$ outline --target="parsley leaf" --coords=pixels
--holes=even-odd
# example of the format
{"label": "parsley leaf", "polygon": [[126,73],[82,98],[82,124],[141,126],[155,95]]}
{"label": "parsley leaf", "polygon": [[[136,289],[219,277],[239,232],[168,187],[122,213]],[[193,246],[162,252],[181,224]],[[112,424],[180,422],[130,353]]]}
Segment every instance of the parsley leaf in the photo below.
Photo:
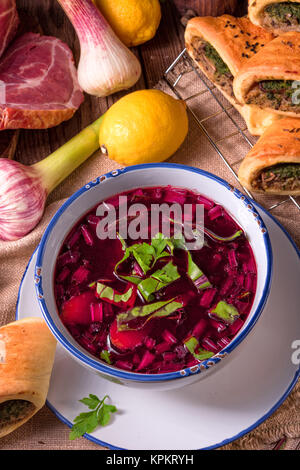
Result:
{"label": "parsley leaf", "polygon": [[70,441],[80,437],[86,433],[90,433],[94,431],[98,426],[106,426],[110,422],[111,414],[117,411],[117,408],[113,405],[109,405],[104,402],[108,397],[107,395],[101,400],[95,395],[90,394],[89,397],[86,397],[80,400],[79,401],[89,407],[88,408],[94,410],[89,412],[84,413],[80,413],[74,420],[74,424],[70,432],[69,437]]}

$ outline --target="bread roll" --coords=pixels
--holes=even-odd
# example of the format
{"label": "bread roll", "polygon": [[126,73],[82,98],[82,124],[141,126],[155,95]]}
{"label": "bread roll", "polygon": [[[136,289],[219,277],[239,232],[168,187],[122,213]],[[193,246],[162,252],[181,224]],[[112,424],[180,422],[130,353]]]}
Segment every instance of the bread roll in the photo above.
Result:
{"label": "bread roll", "polygon": [[250,191],[280,195],[300,195],[300,119],[286,118],[272,124],[265,132],[248,154],[243,161],[240,167],[238,176],[241,183],[245,187]]}
{"label": "bread roll", "polygon": [[267,111],[271,111],[283,115],[293,117],[300,117],[300,102],[299,97],[300,75],[300,33],[296,32],[291,32],[282,35],[270,42],[254,56],[249,59],[242,67],[234,80],[234,92],[236,97],[240,103],[256,106]]}
{"label": "bread roll", "polygon": [[50,377],[53,365],[56,342],[46,324],[42,319],[34,318],[27,318],[6,325],[0,328],[0,437],[7,435],[27,421],[44,406],[48,390]]}
{"label": "bread roll", "polygon": [[257,53],[269,42],[274,38],[273,34],[265,31],[261,28],[254,25],[246,18],[236,18],[228,15],[224,15],[219,17],[199,17],[191,19],[188,23],[185,33],[185,40],[187,51],[201,70],[215,85],[224,95],[233,106],[241,113],[245,120],[250,133],[254,135],[261,135],[268,124],[280,118],[275,113],[263,112],[248,106],[242,106],[234,96],[233,87],[233,80],[248,59]]}
{"label": "bread roll", "polygon": [[294,31],[300,32],[300,0],[288,1],[290,2],[279,0],[249,0],[249,18],[254,24],[262,27],[272,32],[277,35],[279,35],[285,32]]}

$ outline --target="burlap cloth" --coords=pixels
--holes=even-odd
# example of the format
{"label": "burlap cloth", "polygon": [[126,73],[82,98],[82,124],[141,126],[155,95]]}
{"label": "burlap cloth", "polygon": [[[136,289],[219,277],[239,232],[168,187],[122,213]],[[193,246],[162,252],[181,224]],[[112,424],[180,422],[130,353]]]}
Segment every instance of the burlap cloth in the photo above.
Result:
{"label": "burlap cloth", "polygon": [[[0,325],[14,320],[17,295],[21,278],[30,257],[37,245],[50,219],[65,200],[76,190],[89,181],[102,174],[117,168],[118,164],[97,153],[75,172],[50,195],[43,220],[31,234],[19,241],[6,243],[0,242],[0,261],[1,265],[0,278],[1,297],[0,312]],[[237,441],[225,447],[227,449],[271,449],[282,446],[286,449],[296,449],[300,444],[300,389],[299,384],[277,412],[258,428]],[[82,438],[72,442],[68,440],[69,431],[66,425],[62,424],[50,411],[46,406],[26,424],[10,435],[0,440],[0,449],[101,449],[101,447]],[[235,171],[238,167],[238,163],[250,148],[238,134],[225,139],[223,138],[234,133],[236,129],[224,113],[215,115],[221,110],[209,93],[203,93],[186,102],[201,120],[214,113],[214,118],[203,121],[210,134],[231,163],[235,163]],[[239,187],[231,172],[226,167],[201,131],[190,113],[190,127],[189,134],[185,142],[170,161],[195,166],[214,173]],[[299,223],[297,226],[298,210],[289,202],[275,209],[273,213],[299,244]],[[203,85],[196,81],[193,72],[185,73],[176,88],[185,99],[202,91]],[[264,207],[270,207],[276,200],[263,198]],[[229,111],[238,119],[241,126],[246,126],[234,110]],[[166,83],[160,83],[159,87],[171,92]],[[229,107],[222,97],[218,95],[221,100]],[[187,71],[186,67],[180,71]],[[184,185],[184,180],[179,183]]]}

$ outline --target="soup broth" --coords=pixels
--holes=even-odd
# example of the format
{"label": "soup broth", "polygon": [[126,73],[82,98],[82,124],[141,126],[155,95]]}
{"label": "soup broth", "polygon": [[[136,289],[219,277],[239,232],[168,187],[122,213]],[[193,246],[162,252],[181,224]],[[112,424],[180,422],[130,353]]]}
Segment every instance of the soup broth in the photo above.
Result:
{"label": "soup broth", "polygon": [[[138,373],[156,374],[176,371],[193,366],[213,356],[229,344],[242,327],[250,312],[256,289],[256,264],[251,247],[244,232],[224,208],[203,196],[188,189],[169,187],[154,187],[132,190],[110,198],[104,202],[114,208],[116,214],[115,239],[99,239],[97,228],[105,216],[97,216],[97,206],[84,216],[73,228],[66,238],[57,259],[54,280],[55,297],[60,318],[71,334],[79,344],[95,357],[121,369]],[[176,237],[176,220],[169,218],[171,230],[168,238],[162,233],[163,219],[154,227],[151,215],[152,204],[190,204],[191,209],[189,224],[194,228],[197,204],[204,205],[204,242],[201,248],[190,250],[184,237]],[[145,209],[139,216],[143,229],[147,228],[147,238],[142,240],[131,239],[130,235],[125,239],[119,234],[121,210],[119,196],[126,197],[128,207],[135,203],[143,204]],[[133,215],[124,221],[128,225],[135,219]]]}

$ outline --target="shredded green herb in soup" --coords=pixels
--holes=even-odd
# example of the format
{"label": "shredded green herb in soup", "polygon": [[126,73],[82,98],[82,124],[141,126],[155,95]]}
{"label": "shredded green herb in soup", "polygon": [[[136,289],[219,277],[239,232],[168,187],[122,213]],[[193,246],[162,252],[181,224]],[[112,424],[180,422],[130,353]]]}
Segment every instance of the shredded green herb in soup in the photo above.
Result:
{"label": "shredded green herb in soup", "polygon": [[[105,201],[106,206],[113,205],[116,212],[116,238],[102,240],[97,237],[97,227],[101,220],[96,214],[98,205],[82,217],[67,236],[57,260],[55,276],[55,296],[60,318],[76,341],[91,354],[105,362],[121,369],[138,373],[158,374],[179,371],[186,367],[192,367],[209,358],[226,347],[243,326],[251,309],[256,290],[256,264],[247,236],[225,209],[202,195],[184,188],[164,186],[135,189],[113,196]],[[196,215],[198,204],[202,205],[204,214],[203,244],[196,244],[192,249],[183,232],[178,234],[178,221],[167,215],[156,221],[152,219],[152,204],[164,204],[171,209],[175,203],[184,209],[186,203],[191,209],[186,219],[197,241],[201,229],[196,229]],[[137,202],[145,206],[141,215],[143,227],[148,227],[145,238],[137,239],[130,236],[130,218],[126,222],[128,237],[123,239],[119,228],[124,221],[119,196],[126,197],[128,208]],[[163,232],[166,219],[170,224],[169,234]]]}

